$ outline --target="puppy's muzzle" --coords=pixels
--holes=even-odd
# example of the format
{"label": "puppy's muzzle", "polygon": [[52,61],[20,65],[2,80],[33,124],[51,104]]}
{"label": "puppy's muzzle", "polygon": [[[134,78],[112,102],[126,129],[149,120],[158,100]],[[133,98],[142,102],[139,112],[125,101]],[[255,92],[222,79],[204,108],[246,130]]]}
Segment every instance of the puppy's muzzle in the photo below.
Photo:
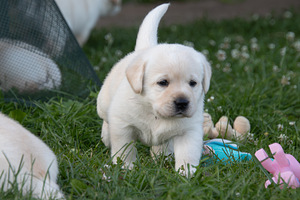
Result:
{"label": "puppy's muzzle", "polygon": [[177,114],[182,114],[188,109],[189,105],[189,103],[190,103],[188,99],[184,98],[179,98],[175,100],[174,103],[174,104],[176,111]]}

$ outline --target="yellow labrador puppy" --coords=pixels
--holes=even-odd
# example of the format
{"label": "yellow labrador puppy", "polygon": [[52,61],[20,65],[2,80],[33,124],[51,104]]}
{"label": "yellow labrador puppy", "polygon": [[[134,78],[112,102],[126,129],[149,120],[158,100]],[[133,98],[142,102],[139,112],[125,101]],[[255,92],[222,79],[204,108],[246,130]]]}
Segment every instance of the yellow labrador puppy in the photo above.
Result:
{"label": "yellow labrador puppy", "polygon": [[45,199],[54,198],[62,199],[64,197],[56,182],[58,173],[58,169],[56,157],[47,145],[15,121],[0,113],[0,186],[5,191],[12,187],[12,183],[16,182],[18,185],[18,189],[23,191],[23,194],[26,194],[32,190],[33,197]]}
{"label": "yellow labrador puppy", "polygon": [[85,43],[88,38],[91,31],[94,27],[98,21],[99,17],[104,16],[113,15],[117,13],[121,10],[121,0],[55,0],[58,6],[70,28],[74,34],[78,42],[81,46]]}
{"label": "yellow labrador puppy", "polygon": [[7,39],[0,39],[0,90],[7,91],[14,88],[18,90],[20,93],[24,93],[37,92],[41,90],[49,90],[54,89],[60,87],[62,79],[62,75],[60,69],[50,57],[41,51],[37,48],[24,42],[15,40]]}
{"label": "yellow labrador puppy", "polygon": [[102,136],[103,142],[111,148],[111,154],[115,163],[118,157],[122,158],[130,169],[136,158],[136,150],[133,142],[139,139],[145,144],[152,146],[152,152],[156,154],[164,152],[166,147],[175,153],[175,166],[176,170],[183,169],[182,173],[188,176],[188,170],[192,174],[196,171],[195,167],[199,164],[203,146],[203,132],[202,128],[204,95],[209,89],[211,74],[211,68],[205,57],[200,53],[192,48],[178,44],[157,44],[157,30],[160,20],[168,8],[169,4],[164,4],[157,7],[146,16],[139,30],[136,43],[135,51],[131,53],[117,63],[108,75],[98,96],[97,103],[97,109],[99,116],[103,119]]}

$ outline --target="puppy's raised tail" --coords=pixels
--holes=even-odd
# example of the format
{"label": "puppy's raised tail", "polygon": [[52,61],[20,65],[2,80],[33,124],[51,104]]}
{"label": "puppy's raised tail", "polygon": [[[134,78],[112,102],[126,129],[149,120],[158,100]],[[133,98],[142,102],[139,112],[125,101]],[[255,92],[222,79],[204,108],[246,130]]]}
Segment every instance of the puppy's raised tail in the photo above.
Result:
{"label": "puppy's raised tail", "polygon": [[166,3],[159,6],[158,6],[149,12],[148,14],[144,19],[139,29],[139,30],[136,42],[135,51],[151,47],[157,45],[157,30],[161,19],[167,10],[170,4]]}

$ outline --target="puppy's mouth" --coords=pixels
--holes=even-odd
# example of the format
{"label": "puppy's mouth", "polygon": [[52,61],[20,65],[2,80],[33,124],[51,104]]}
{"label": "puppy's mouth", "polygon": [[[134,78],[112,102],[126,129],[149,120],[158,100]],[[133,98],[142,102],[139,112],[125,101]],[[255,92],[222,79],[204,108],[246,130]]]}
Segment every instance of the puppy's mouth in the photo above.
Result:
{"label": "puppy's mouth", "polygon": [[192,117],[190,113],[189,111],[188,113],[188,110],[183,111],[179,110],[175,110],[175,109],[172,111],[164,114],[160,112],[157,112],[156,115],[157,117],[162,118],[188,118]]}
{"label": "puppy's mouth", "polygon": [[190,117],[186,112],[178,111],[177,112],[176,111],[172,117],[179,118]]}
{"label": "puppy's mouth", "polygon": [[159,113],[158,112],[155,118],[157,119],[160,118],[190,118],[191,116],[185,113],[179,112],[177,113],[176,113],[169,115],[162,115]]}

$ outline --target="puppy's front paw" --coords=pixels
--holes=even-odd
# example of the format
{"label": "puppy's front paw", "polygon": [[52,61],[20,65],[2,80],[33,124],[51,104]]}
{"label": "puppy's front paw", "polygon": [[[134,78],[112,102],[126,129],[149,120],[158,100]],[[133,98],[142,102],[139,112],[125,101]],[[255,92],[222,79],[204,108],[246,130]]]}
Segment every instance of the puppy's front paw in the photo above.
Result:
{"label": "puppy's front paw", "polygon": [[132,163],[124,163],[124,166],[123,164],[122,169],[127,169],[132,170],[134,168],[134,164]]}
{"label": "puppy's front paw", "polygon": [[114,164],[120,163],[118,164],[122,165],[122,169],[127,169],[132,170],[134,168],[134,164],[133,161],[127,161],[129,160],[125,161],[121,159],[123,158],[118,157],[114,157],[113,161],[113,165]]}
{"label": "puppy's front paw", "polygon": [[197,170],[194,166],[190,166],[189,164],[185,166],[182,165],[178,170],[177,170],[180,175],[188,177],[192,177],[196,171]]}

